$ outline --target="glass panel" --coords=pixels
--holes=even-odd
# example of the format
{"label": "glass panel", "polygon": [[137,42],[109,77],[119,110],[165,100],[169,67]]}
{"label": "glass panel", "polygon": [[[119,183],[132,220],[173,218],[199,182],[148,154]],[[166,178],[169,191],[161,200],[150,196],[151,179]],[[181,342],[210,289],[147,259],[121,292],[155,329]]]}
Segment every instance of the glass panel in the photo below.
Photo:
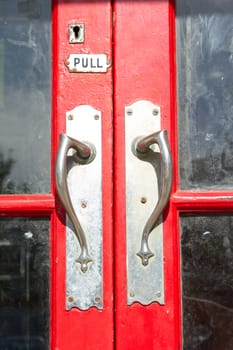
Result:
{"label": "glass panel", "polygon": [[233,217],[225,215],[224,216],[200,215],[198,216],[182,216],[181,220],[182,238],[181,242],[182,246],[182,273],[183,295],[183,336],[184,342],[183,349],[188,350],[228,350],[233,349]]}
{"label": "glass panel", "polygon": [[12,219],[0,220],[0,282],[1,286],[0,291],[0,349],[9,350],[49,350],[49,221],[46,219],[40,219],[14,218]]}
{"label": "glass panel", "polygon": [[178,74],[178,86],[179,144],[180,181],[182,189],[223,189],[232,188],[233,184],[233,70],[233,0],[228,0],[177,0],[177,52]]}
{"label": "glass panel", "polygon": [[51,52],[50,24],[51,12],[51,0],[0,0],[0,125],[0,193],[47,193],[50,188],[50,126]]}

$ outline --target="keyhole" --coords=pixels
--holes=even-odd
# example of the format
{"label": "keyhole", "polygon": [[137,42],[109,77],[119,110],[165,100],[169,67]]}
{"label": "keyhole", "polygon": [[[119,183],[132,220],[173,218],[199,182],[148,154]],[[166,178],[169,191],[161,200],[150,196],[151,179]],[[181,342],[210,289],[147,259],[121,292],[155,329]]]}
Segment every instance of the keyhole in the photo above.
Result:
{"label": "keyhole", "polygon": [[74,25],[73,30],[75,37],[75,39],[78,39],[80,32],[80,27],[79,26],[75,26]]}

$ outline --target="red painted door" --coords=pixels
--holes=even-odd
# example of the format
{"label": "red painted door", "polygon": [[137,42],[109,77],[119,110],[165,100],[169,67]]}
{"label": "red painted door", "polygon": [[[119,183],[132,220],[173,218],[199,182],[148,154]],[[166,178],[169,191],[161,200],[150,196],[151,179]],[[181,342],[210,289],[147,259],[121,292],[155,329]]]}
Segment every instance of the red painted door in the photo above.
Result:
{"label": "red painted door", "polygon": [[[87,349],[96,348],[141,349],[146,347],[150,349],[170,349],[177,348],[180,341],[179,310],[177,277],[178,265],[175,217],[171,206],[166,208],[163,227],[164,241],[163,251],[165,264],[159,277],[155,276],[153,271],[149,279],[163,278],[163,291],[142,283],[142,288],[138,277],[138,289],[151,289],[155,296],[153,302],[137,301],[130,304],[129,300],[135,292],[130,289],[127,269],[128,259],[126,236],[127,215],[126,200],[126,170],[128,160],[126,156],[126,129],[127,107],[141,100],[153,104],[160,109],[160,129],[148,128],[149,134],[159,130],[167,130],[169,142],[172,146],[174,159],[174,148],[171,130],[174,129],[174,105],[172,87],[173,61],[170,55],[173,45],[172,31],[174,24],[172,4],[168,1],[117,1],[87,2],[59,1],[56,9],[56,21],[58,29],[56,64],[58,62],[58,73],[56,78],[58,101],[57,107],[58,119],[57,125],[58,133],[65,132],[65,114],[80,105],[90,105],[102,114],[102,180],[103,252],[103,309],[91,308],[85,311],[73,308],[68,312],[64,307],[65,299],[64,226],[58,222],[59,235],[58,246],[60,258],[57,264],[56,281],[62,280],[63,284],[56,283],[57,304],[56,329],[56,342],[59,349],[65,349],[67,342],[71,350],[80,347]],[[75,73],[65,65],[70,54],[107,54],[110,65],[105,73]],[[71,23],[85,23],[85,38],[83,43],[77,44],[68,43],[67,28]],[[144,216],[138,224],[143,227],[149,217]],[[143,267],[135,252],[136,262],[143,271],[148,267]],[[152,119],[158,118],[151,108]],[[157,187],[152,177],[151,188]],[[142,136],[140,128],[137,137]],[[147,204],[140,203],[144,208]],[[155,198],[150,199],[154,204]],[[138,178],[142,182],[147,180]],[[158,302],[161,293],[161,302]]]}
{"label": "red painted door", "polygon": [[222,5],[182,0],[144,0],[86,1],[58,0],[16,1],[0,3],[0,27],[0,108],[2,128],[0,142],[1,171],[0,200],[1,219],[0,248],[1,311],[0,348],[72,350],[77,349],[200,349],[232,349],[232,233],[232,185],[231,86],[232,42],[230,38],[233,8],[228,0]]}
{"label": "red painted door", "polygon": [[[172,158],[174,163],[174,150],[172,129],[174,131],[173,68],[173,58],[170,54],[173,49],[173,4],[168,1],[162,1],[130,2],[120,1],[115,3],[114,11],[115,15],[115,44],[114,48],[115,56],[114,74],[115,82],[115,115],[114,124],[115,130],[114,159],[115,177],[115,243],[116,265],[115,269],[116,283],[116,343],[118,349],[178,349],[180,342],[178,295],[177,276],[177,255],[176,226],[172,205],[167,206],[163,216],[164,302],[159,303],[159,298],[161,291],[160,287],[155,287],[153,292],[157,302],[148,303],[149,305],[137,302],[130,305],[126,302],[126,294],[129,299],[135,293],[128,288],[127,265],[123,263],[126,253],[126,231],[127,213],[125,212],[127,191],[124,179],[126,171],[122,164],[126,164],[126,170],[128,160],[125,156],[125,136],[123,132],[126,118],[133,117],[123,115],[124,108],[139,100],[148,100],[161,107],[161,124],[160,129],[168,131],[169,142],[173,150]],[[142,191],[140,197],[134,198],[142,207],[154,201],[149,192],[144,196]],[[144,272],[140,282],[145,290],[150,290],[150,282],[158,277],[154,271],[150,275],[151,281],[144,284]],[[157,186],[150,178],[139,179],[137,181],[150,182],[150,192]],[[158,250],[148,264],[158,264]],[[142,224],[137,219],[138,212],[134,219],[137,223],[135,229]],[[146,120],[146,111],[140,111],[142,119]],[[138,136],[146,135],[144,131],[138,130]],[[141,220],[146,222],[147,218],[139,216]],[[150,236],[159,234],[153,231]],[[136,181],[135,187],[139,185]],[[146,134],[154,132],[152,130]],[[140,170],[136,168],[136,172]],[[145,266],[145,270],[149,267]]]}
{"label": "red painted door", "polygon": [[[126,204],[126,174],[127,160],[125,155],[126,143],[125,138],[126,132],[125,128],[126,108],[139,101],[153,104],[160,109],[161,118],[159,130],[167,130],[170,144],[172,139],[171,127],[174,123],[171,87],[171,76],[173,64],[169,54],[172,46],[171,38],[173,7],[168,1],[141,1],[133,2],[123,1],[107,2],[59,1],[56,10],[56,21],[58,29],[56,64],[58,62],[58,73],[56,78],[58,101],[57,107],[58,119],[58,133],[66,131],[66,120],[65,116],[68,111],[76,118],[75,106],[89,105],[101,112],[102,122],[102,173],[103,245],[103,309],[91,308],[85,311],[73,308],[69,312],[65,308],[65,266],[64,261],[65,247],[64,225],[58,222],[59,237],[58,246],[60,258],[57,263],[56,286],[56,347],[63,350],[69,343],[69,349],[83,348],[88,349],[106,348],[129,349],[172,349],[178,346],[180,337],[179,331],[178,292],[177,283],[176,230],[169,230],[172,225],[172,210],[166,209],[163,230],[165,238],[164,253],[165,267],[160,278],[164,278],[164,291],[152,290],[158,300],[161,293],[164,302],[149,302],[143,305],[140,301],[131,304],[127,301],[134,292],[128,288],[127,273],[126,230],[127,213]],[[105,73],[74,73],[66,61],[72,61],[71,54],[107,54],[111,64]],[[85,38],[83,43],[77,44],[68,43],[67,28],[72,23],[85,23]],[[146,215],[139,224],[143,228],[142,223],[148,221]],[[134,255],[142,269],[140,260],[135,251]],[[156,113],[151,109],[152,119],[156,119]],[[151,127],[149,133],[159,131]],[[81,60],[83,56],[76,56],[76,61]],[[141,289],[147,288],[144,282]],[[157,186],[151,182],[151,188]],[[152,272],[151,279],[156,278]],[[153,203],[156,198],[150,198]],[[140,130],[138,136],[142,136]],[[64,281],[58,284],[58,280]]]}

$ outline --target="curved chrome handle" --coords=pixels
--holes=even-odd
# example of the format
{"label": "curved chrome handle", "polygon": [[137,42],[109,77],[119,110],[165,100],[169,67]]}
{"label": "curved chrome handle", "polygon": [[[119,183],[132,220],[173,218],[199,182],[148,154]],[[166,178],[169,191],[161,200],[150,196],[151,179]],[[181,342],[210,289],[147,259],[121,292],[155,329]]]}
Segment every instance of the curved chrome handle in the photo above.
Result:
{"label": "curved chrome handle", "polygon": [[141,246],[140,251],[136,254],[142,259],[142,263],[145,267],[149,262],[149,258],[155,255],[151,251],[149,247],[148,242],[149,236],[152,230],[157,226],[158,220],[166,206],[170,196],[172,185],[173,171],[170,148],[168,142],[167,131],[163,130],[152,134],[141,139],[136,142],[136,150],[139,154],[149,152],[151,144],[158,144],[161,154],[161,176],[162,180],[160,192],[158,201],[155,207],[144,228],[141,241]]}
{"label": "curved chrome handle", "polygon": [[57,155],[56,164],[56,185],[58,194],[61,201],[67,213],[67,214],[73,225],[75,233],[80,245],[81,251],[80,255],[76,261],[81,264],[81,270],[84,274],[88,269],[88,263],[92,261],[91,257],[89,255],[85,234],[83,230],[76,214],[73,206],[71,200],[68,189],[67,180],[67,152],[72,148],[77,152],[73,155],[73,159],[78,163],[85,164],[89,163],[93,160],[95,156],[94,152],[91,147],[87,144],[74,139],[70,137],[65,134],[60,134],[60,141]]}

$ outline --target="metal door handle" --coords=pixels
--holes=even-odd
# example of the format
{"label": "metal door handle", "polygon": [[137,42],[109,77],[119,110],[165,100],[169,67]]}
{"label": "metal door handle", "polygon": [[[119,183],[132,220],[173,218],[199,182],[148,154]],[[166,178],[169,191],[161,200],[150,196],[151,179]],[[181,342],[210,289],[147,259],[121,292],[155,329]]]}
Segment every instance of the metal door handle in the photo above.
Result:
{"label": "metal door handle", "polygon": [[94,147],[91,145],[74,139],[70,137],[65,134],[60,134],[60,141],[57,155],[56,164],[56,185],[58,194],[61,201],[67,213],[67,214],[73,225],[75,233],[80,245],[81,251],[80,255],[76,261],[81,264],[81,270],[84,274],[88,269],[88,263],[92,261],[88,251],[88,248],[86,239],[85,234],[73,207],[69,193],[67,181],[67,164],[68,150],[73,149],[77,152],[72,156],[74,161],[80,164],[86,164],[91,162],[95,157]]}
{"label": "metal door handle", "polygon": [[172,165],[171,154],[167,135],[167,131],[163,130],[158,132],[157,132],[150,135],[137,140],[135,147],[138,154],[142,153],[146,153],[151,150],[150,146],[153,144],[157,144],[159,147],[161,155],[161,177],[162,181],[161,186],[159,193],[159,198],[157,203],[151,215],[145,225],[142,235],[141,243],[141,247],[137,255],[142,259],[142,263],[145,267],[149,263],[149,259],[155,254],[150,250],[148,242],[149,236],[152,231],[156,226],[158,222],[158,220],[166,206],[170,196],[172,186],[173,170]]}

